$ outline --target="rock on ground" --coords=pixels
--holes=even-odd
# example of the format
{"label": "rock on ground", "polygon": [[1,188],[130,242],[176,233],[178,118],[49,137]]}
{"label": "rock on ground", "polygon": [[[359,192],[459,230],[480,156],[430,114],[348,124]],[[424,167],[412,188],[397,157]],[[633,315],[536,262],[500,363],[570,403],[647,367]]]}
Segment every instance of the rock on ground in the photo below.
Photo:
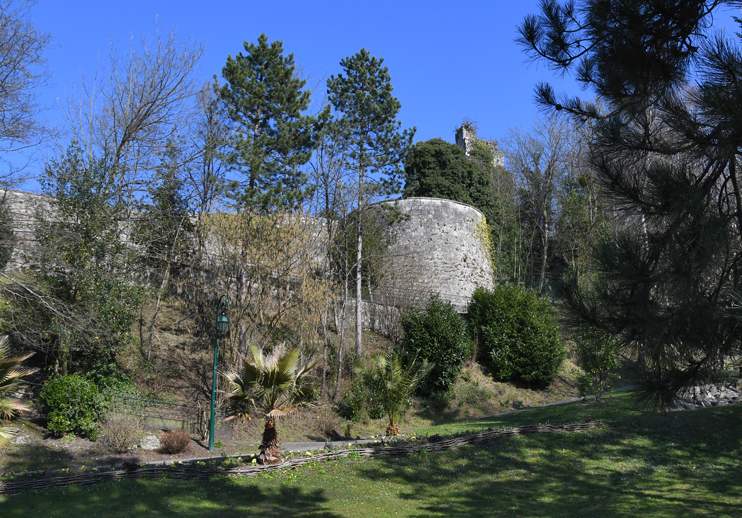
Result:
{"label": "rock on ground", "polygon": [[161,444],[159,439],[154,435],[145,435],[140,441],[138,445],[139,448],[145,450],[157,450],[161,448]]}

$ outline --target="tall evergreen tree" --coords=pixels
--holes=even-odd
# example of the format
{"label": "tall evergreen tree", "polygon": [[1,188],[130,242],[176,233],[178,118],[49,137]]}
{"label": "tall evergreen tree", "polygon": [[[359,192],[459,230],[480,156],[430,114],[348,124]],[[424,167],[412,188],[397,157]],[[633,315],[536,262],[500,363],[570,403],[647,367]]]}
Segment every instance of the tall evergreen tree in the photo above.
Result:
{"label": "tall evergreen tree", "polygon": [[575,283],[567,292],[567,300],[581,320],[621,337],[623,344],[636,349],[646,371],[643,396],[657,406],[669,406],[684,387],[711,377],[727,357],[739,355],[742,321],[734,311],[742,277],[742,194],[739,188],[739,156],[742,151],[742,89],[742,55],[738,43],[720,36],[706,38],[714,11],[723,4],[739,5],[738,1],[704,0],[627,0],[620,2],[542,2],[542,14],[528,17],[519,28],[523,45],[534,58],[544,58],[560,71],[574,70],[582,84],[593,89],[603,106],[576,98],[558,97],[549,84],[536,87],[541,104],[596,123],[589,160],[600,186],[622,213],[625,228],[613,240],[604,243],[598,251],[599,281],[590,287]]}
{"label": "tall evergreen tree", "polygon": [[382,66],[384,60],[372,56],[364,47],[356,54],[340,61],[346,75],[331,76],[327,81],[329,101],[340,116],[335,125],[335,133],[346,149],[346,165],[357,177],[357,230],[356,283],[356,353],[360,355],[362,351],[362,279],[363,243],[362,212],[372,196],[398,192],[400,185],[399,177],[402,163],[412,142],[416,129],[401,131],[401,124],[396,118],[402,105],[392,94],[392,86],[388,68]]}
{"label": "tall evergreen tree", "polygon": [[311,159],[312,151],[318,146],[317,133],[329,115],[329,108],[317,117],[303,115],[310,103],[310,92],[302,89],[307,82],[297,77],[293,54],[284,57],[282,42],[274,41],[269,46],[267,36],[261,33],[256,44],[244,42],[245,54],[239,53],[235,58],[229,57],[222,73],[227,82],[219,91],[221,98],[226,105],[235,130],[231,140],[230,160],[245,176],[235,197],[240,206],[266,209],[277,206],[292,207],[309,193],[306,175],[299,169]]}

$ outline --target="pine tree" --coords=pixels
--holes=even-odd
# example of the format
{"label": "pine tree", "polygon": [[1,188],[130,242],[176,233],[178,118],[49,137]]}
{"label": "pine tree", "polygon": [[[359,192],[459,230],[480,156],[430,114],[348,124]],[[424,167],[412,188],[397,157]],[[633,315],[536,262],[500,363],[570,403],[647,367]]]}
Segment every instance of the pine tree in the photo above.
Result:
{"label": "pine tree", "polygon": [[740,353],[741,322],[733,308],[740,289],[742,250],[742,194],[738,186],[738,158],[742,144],[741,92],[742,54],[737,44],[720,36],[706,38],[714,10],[728,1],[699,1],[630,0],[619,2],[543,3],[541,16],[529,16],[520,27],[521,41],[533,57],[544,58],[560,71],[574,70],[584,86],[593,89],[601,104],[557,96],[550,85],[539,85],[536,93],[541,104],[596,124],[589,160],[598,182],[620,215],[624,228],[597,250],[598,281],[592,285],[572,284],[567,291],[567,301],[581,321],[620,337],[623,346],[634,348],[646,372],[643,397],[658,407],[668,407],[685,387],[713,377],[726,359]]}
{"label": "pine tree", "polygon": [[309,106],[310,92],[302,89],[307,82],[297,77],[293,54],[284,57],[282,42],[274,41],[269,46],[267,36],[261,33],[257,45],[244,42],[245,54],[239,53],[235,58],[229,57],[221,74],[227,82],[219,91],[221,98],[227,107],[235,131],[231,141],[231,152],[228,158],[245,176],[234,196],[240,206],[264,209],[279,206],[291,208],[312,191],[307,186],[307,176],[299,169],[311,159],[312,151],[318,146],[317,135],[328,115],[328,109],[316,117],[303,114]]}
{"label": "pine tree", "polygon": [[364,48],[354,55],[340,61],[346,75],[331,76],[327,81],[329,102],[340,115],[334,126],[335,133],[346,149],[346,167],[357,176],[357,210],[361,216],[357,218],[356,293],[356,352],[359,356],[362,351],[362,302],[361,298],[363,249],[362,212],[372,196],[398,192],[400,185],[400,167],[412,142],[416,129],[400,131],[402,125],[396,118],[402,105],[392,94],[392,86],[388,68],[382,66],[383,59],[375,58]]}

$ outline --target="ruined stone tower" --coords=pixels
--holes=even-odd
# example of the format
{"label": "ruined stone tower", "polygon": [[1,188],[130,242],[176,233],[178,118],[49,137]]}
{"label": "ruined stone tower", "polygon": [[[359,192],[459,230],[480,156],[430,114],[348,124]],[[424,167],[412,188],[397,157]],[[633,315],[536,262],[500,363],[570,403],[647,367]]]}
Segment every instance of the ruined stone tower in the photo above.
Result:
{"label": "ruined stone tower", "polygon": [[493,165],[495,166],[504,167],[504,154],[499,149],[496,142],[490,140],[488,141],[481,141],[477,138],[476,129],[470,124],[464,123],[456,132],[456,144],[465,151],[466,156],[470,156],[470,152],[474,147],[477,142],[481,142],[489,147],[493,155]]}

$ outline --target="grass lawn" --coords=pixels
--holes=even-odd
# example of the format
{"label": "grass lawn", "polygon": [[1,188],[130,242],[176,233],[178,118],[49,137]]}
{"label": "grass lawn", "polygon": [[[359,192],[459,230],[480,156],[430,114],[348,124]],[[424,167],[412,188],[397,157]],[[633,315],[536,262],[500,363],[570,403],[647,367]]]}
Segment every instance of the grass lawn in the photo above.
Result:
{"label": "grass lawn", "polygon": [[483,446],[471,446],[439,454],[423,454],[393,459],[355,459],[307,466],[298,470],[267,474],[255,479],[214,479],[207,481],[138,480],[56,489],[44,492],[0,497],[2,517],[183,516],[187,517],[300,516],[350,517],[381,516],[482,516],[617,517],[742,516],[742,405],[660,415],[635,411],[629,397],[621,396],[599,405],[580,403],[526,411],[495,418],[429,428],[421,433],[446,433],[543,423],[559,424],[591,418],[604,420],[606,427],[585,433],[540,435],[510,439]]}

